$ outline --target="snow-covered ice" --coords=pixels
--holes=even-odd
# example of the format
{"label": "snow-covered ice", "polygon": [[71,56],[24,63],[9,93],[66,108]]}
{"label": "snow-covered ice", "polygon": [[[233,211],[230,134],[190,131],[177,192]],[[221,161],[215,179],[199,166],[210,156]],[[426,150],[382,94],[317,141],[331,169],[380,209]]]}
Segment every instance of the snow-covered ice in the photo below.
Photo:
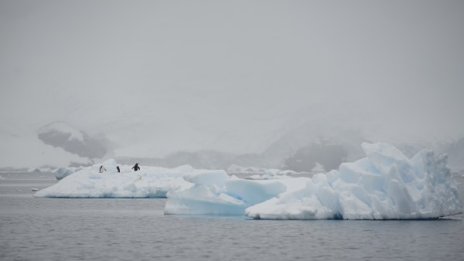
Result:
{"label": "snow-covered ice", "polygon": [[142,170],[137,172],[131,171],[131,166],[121,165],[121,174],[116,171],[116,163],[113,159],[102,163],[107,172],[99,173],[100,164],[84,168],[65,177],[56,184],[37,192],[34,196],[41,197],[167,197],[165,214],[202,215],[243,215],[255,219],[423,219],[436,218],[460,213],[462,208],[457,187],[448,169],[446,156],[436,155],[430,151],[421,151],[410,159],[392,145],[379,143],[375,144],[364,143],[362,147],[367,157],[354,162],[341,164],[338,170],[317,174],[312,177],[297,177],[278,175],[273,178],[264,180],[251,180],[229,175],[224,170],[198,170],[186,165],[172,169],[142,166]]}
{"label": "snow-covered ice", "polygon": [[[36,197],[94,198],[104,197],[105,198],[119,197],[136,198],[159,197],[165,197],[168,190],[184,188],[192,185],[183,179],[183,176],[194,173],[203,173],[214,172],[207,170],[200,170],[194,169],[190,166],[182,166],[171,169],[156,167],[143,166],[140,171],[134,172],[129,165],[119,165],[122,173],[118,173],[116,168],[117,164],[113,159],[106,161],[102,164],[96,164],[92,166],[84,168],[74,173],[70,174],[62,169],[62,173],[69,174],[57,183],[36,193]],[[101,165],[107,170],[103,173],[99,173],[99,169]]]}
{"label": "snow-covered ice", "polygon": [[253,180],[241,179],[234,176],[221,175],[221,178],[215,178],[216,182],[211,182],[210,174],[200,174],[193,178],[188,178],[189,181],[193,182],[193,186],[179,190],[173,190],[168,192],[168,199],[166,203],[165,210],[165,214],[183,214],[206,215],[243,215],[246,208],[253,205],[277,196],[283,192],[298,188],[304,178],[283,178],[276,180]]}
{"label": "snow-covered ice", "polygon": [[394,147],[387,144],[371,144],[365,143],[362,145],[366,157],[355,162],[342,164],[338,169],[325,174],[321,173],[309,178],[289,178],[262,181],[242,179],[224,176],[215,182],[204,177],[190,187],[169,192],[165,210],[166,214],[205,214],[228,215],[244,215],[256,219],[430,219],[460,213],[461,209],[457,188],[446,165],[446,156],[437,156],[431,151],[421,151],[410,159]]}

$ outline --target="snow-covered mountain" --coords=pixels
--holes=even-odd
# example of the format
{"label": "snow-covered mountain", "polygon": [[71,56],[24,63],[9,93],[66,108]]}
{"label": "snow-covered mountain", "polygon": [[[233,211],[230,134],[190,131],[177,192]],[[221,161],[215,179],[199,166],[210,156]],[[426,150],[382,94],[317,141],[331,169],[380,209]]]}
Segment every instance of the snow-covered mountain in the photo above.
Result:
{"label": "snow-covered mountain", "polygon": [[[113,157],[126,164],[132,164],[136,162],[146,165],[172,167],[188,164],[196,168],[219,169],[226,169],[233,165],[262,168],[284,169],[313,173],[314,169],[329,170],[337,168],[341,162],[353,161],[362,157],[361,142],[373,141],[359,131],[326,126],[312,122],[307,122],[287,131],[271,142],[267,148],[260,153],[233,153],[216,150],[194,150],[188,151],[180,150],[162,157],[153,157],[148,154],[144,157],[117,154],[113,150],[114,142],[101,135],[90,134],[65,122],[52,122],[37,128],[34,133],[10,133],[4,132],[0,138],[4,146],[2,152],[6,155],[11,155],[16,161],[0,160],[0,167],[33,168],[47,166],[58,167],[86,165],[98,159]],[[455,171],[464,170],[464,138],[455,141],[444,143],[432,142],[428,144],[417,143],[391,142],[409,156],[424,148],[429,148],[441,153],[448,154],[450,168]],[[131,149],[137,150],[137,146]]]}
{"label": "snow-covered mountain", "polygon": [[38,131],[38,138],[43,142],[54,147],[59,147],[66,151],[88,159],[101,158],[105,156],[108,152],[107,142],[102,138],[97,138],[89,136],[86,132],[79,130],[64,122],[54,122],[41,127]]}
{"label": "snow-covered mountain", "polygon": [[38,139],[37,134],[33,131],[28,132],[13,133],[6,135],[0,136],[0,153],[3,157],[0,157],[0,168],[19,169],[23,168],[27,169],[40,168],[45,166],[54,167],[76,165],[85,165],[89,164],[89,160],[64,150],[63,148],[50,146]]}

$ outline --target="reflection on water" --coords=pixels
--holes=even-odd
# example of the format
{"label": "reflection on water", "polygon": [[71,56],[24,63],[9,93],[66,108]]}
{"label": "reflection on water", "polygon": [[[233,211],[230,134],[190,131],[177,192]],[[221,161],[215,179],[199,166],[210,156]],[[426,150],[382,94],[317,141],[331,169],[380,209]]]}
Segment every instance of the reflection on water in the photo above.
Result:
{"label": "reflection on water", "polygon": [[52,175],[16,174],[7,175],[3,174],[0,184],[0,260],[343,260],[461,260],[464,256],[464,228],[463,215],[444,220],[432,221],[262,221],[248,220],[244,218],[168,216],[163,215],[164,200],[156,199],[54,199],[32,198],[33,189],[42,188],[54,182]]}

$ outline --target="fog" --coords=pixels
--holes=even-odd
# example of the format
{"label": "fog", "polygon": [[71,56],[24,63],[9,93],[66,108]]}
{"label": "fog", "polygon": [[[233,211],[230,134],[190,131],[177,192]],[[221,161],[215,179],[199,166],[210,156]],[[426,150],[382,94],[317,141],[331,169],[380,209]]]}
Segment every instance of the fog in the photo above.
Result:
{"label": "fog", "polygon": [[114,156],[161,157],[180,151],[215,150],[230,153],[261,153],[284,136],[294,133],[316,137],[343,135],[347,131],[359,132],[363,138],[375,141],[423,143],[453,141],[464,137],[464,102],[464,1],[48,1],[11,1],[0,0],[0,114],[1,166],[46,154],[42,148],[26,153],[37,142],[37,130],[51,122],[65,122],[93,136],[103,136],[111,142]]}

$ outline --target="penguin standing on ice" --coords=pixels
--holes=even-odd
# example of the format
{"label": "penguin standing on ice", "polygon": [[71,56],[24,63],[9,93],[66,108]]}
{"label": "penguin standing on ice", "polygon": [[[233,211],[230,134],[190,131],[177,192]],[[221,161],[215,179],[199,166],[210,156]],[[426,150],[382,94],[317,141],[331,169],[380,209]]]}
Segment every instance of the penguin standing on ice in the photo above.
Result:
{"label": "penguin standing on ice", "polygon": [[140,168],[137,162],[132,168],[135,172],[136,171],[140,170]]}

